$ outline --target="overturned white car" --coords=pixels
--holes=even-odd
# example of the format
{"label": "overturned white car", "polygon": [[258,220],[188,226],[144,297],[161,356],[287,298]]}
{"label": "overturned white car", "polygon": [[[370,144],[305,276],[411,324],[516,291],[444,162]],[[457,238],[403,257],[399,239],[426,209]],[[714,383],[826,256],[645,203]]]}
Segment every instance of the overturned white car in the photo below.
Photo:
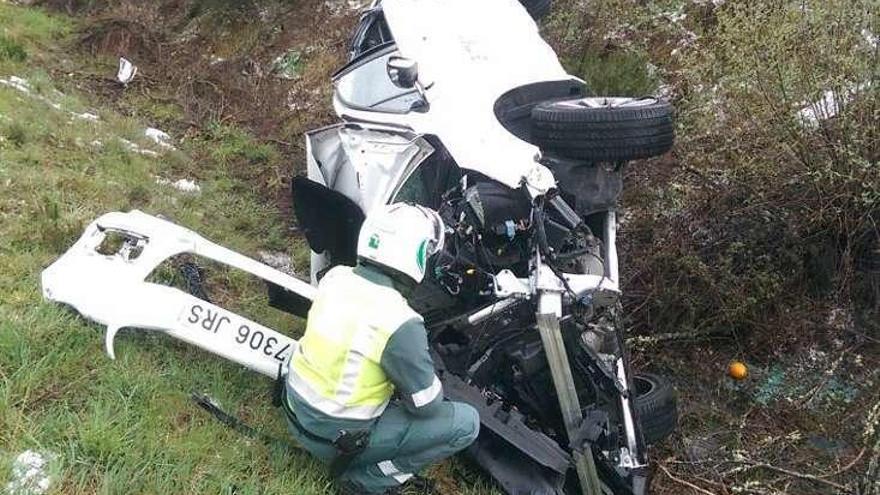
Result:
{"label": "overturned white car", "polygon": [[645,444],[666,437],[675,426],[676,410],[671,386],[655,375],[634,375],[629,369],[620,326],[615,207],[622,185],[622,163],[665,153],[674,144],[670,105],[654,99],[588,97],[584,82],[567,74],[525,9],[514,0],[460,1],[422,1],[384,0],[365,13],[351,43],[351,61],[334,76],[334,105],[341,123],[308,134],[308,178],[295,178],[293,191],[296,215],[312,248],[312,279],[315,283],[330,266],[355,262],[355,241],[361,220],[377,205],[405,201],[439,210],[449,228],[445,252],[437,257],[432,276],[411,297],[411,304],[424,315],[448,397],[472,403],[481,413],[484,431],[471,453],[510,493],[644,493],[647,489]]}
{"label": "overturned white car", "polygon": [[[355,263],[357,235],[364,218],[377,205],[406,201],[438,210],[448,227],[446,246],[409,302],[425,319],[440,378],[448,398],[470,403],[479,410],[483,429],[469,453],[510,494],[645,494],[648,489],[647,444],[664,439],[675,427],[677,413],[673,389],[663,378],[631,371],[620,324],[616,205],[622,186],[621,168],[626,161],[664,154],[674,143],[671,107],[655,99],[589,97],[584,82],[566,73],[552,49],[541,38],[532,16],[546,11],[547,1],[485,0],[386,0],[375,2],[363,16],[351,42],[351,61],[334,75],[334,105],[341,123],[307,134],[308,176],[293,180],[294,211],[312,250],[311,281],[315,285],[331,266]],[[193,252],[245,270],[268,281],[276,306],[305,317],[314,287],[217,246],[180,227],[137,212],[99,218],[70,251],[43,274],[45,297],[69,304],[108,327],[108,352],[117,328],[134,327],[161,330],[272,377],[297,343],[292,339],[179,290],[144,282],[158,263],[180,252]],[[95,251],[111,231],[123,239],[112,253]],[[140,294],[163,309],[132,305],[133,294]],[[96,292],[104,279],[114,281],[113,291]]]}

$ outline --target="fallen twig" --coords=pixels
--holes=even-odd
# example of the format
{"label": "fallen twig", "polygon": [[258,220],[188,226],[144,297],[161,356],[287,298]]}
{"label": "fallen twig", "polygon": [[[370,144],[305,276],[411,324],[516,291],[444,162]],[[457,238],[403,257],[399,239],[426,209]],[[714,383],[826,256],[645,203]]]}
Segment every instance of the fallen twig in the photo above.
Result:
{"label": "fallen twig", "polygon": [[700,493],[707,495],[716,495],[715,493],[711,492],[700,487],[692,483],[677,477],[673,475],[663,463],[658,462],[657,464],[660,469],[664,472],[669,479],[684,486],[686,486]]}
{"label": "fallen twig", "polygon": [[821,478],[825,478],[834,477],[839,475],[847,471],[857,464],[862,458],[867,451],[867,447],[863,447],[853,460],[833,473],[819,476]]}
{"label": "fallen twig", "polygon": [[693,474],[690,475],[695,479],[714,486],[718,488],[722,491],[722,495],[727,495],[730,493],[725,485],[716,481],[711,480],[704,477]]}
{"label": "fallen twig", "polygon": [[626,340],[626,344],[630,346],[636,346],[657,344],[670,341],[691,340],[699,340],[710,337],[714,337],[723,335],[727,332],[715,330],[705,330],[703,331],[668,333],[646,336],[631,337]]}
{"label": "fallen twig", "polygon": [[765,469],[797,478],[822,484],[829,486],[841,491],[846,491],[847,487],[838,483],[824,479],[818,476],[775,466],[767,463],[753,461],[747,459],[740,462],[746,465],[747,469],[756,468],[761,469]]}

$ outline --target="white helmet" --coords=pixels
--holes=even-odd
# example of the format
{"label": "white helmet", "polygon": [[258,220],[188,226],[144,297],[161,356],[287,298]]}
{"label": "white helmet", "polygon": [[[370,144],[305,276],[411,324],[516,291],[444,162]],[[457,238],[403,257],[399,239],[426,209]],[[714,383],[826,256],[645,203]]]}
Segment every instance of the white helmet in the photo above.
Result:
{"label": "white helmet", "polygon": [[441,218],[435,211],[416,205],[400,203],[379,207],[366,218],[360,230],[357,252],[359,258],[400,273],[419,283],[423,280],[428,259],[443,248],[445,227]]}

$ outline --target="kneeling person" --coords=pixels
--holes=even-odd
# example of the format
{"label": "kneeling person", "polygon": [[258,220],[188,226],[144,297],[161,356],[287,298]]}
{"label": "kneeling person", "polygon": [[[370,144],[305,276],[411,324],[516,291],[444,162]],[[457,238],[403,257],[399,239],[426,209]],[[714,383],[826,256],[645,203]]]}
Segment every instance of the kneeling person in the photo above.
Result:
{"label": "kneeling person", "polygon": [[[435,374],[422,317],[409,306],[404,296],[423,280],[428,258],[443,248],[444,224],[433,210],[405,204],[387,206],[367,218],[359,234],[357,267],[335,267],[323,277],[308,317],[306,331],[290,361],[284,406],[291,433],[312,453],[330,466],[332,474],[356,493],[381,493],[404,483],[426,466],[448,457],[472,444],[479,431],[479,418],[476,410],[466,404],[444,401],[441,383]],[[391,400],[396,393],[400,400]]]}

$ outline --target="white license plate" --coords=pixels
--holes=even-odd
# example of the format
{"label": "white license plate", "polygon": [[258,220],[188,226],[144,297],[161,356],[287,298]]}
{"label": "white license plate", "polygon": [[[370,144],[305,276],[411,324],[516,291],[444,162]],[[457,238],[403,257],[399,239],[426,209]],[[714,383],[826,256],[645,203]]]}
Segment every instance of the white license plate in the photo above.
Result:
{"label": "white license plate", "polygon": [[200,333],[199,339],[205,336],[221,340],[215,343],[228,350],[237,353],[246,352],[261,360],[273,360],[279,363],[285,362],[292,349],[293,339],[244,318],[236,314],[207,303],[193,303],[187,305],[179,318],[181,325],[190,331]]}

